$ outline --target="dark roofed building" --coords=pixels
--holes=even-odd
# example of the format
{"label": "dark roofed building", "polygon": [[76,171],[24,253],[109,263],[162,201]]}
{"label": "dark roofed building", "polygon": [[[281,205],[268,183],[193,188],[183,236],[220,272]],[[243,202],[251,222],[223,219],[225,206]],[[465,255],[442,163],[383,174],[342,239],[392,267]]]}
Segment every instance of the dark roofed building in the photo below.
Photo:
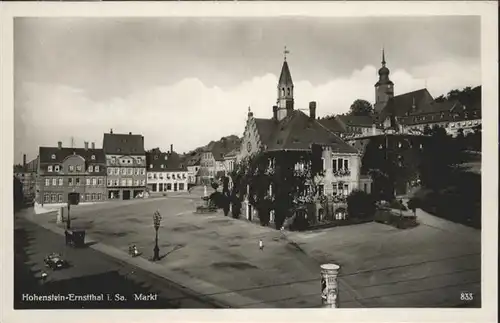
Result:
{"label": "dark roofed building", "polygon": [[188,172],[187,165],[184,164],[183,158],[173,150],[172,144],[169,152],[162,152],[158,147],[146,153],[147,167],[147,185],[150,193],[161,193],[183,191],[187,191],[188,187]]}
{"label": "dark roofed building", "polygon": [[[345,130],[343,124],[337,120],[317,120],[316,115],[316,102],[309,102],[309,115],[294,107],[293,84],[288,62],[284,60],[278,84],[278,92],[277,105],[273,106],[273,117],[269,119],[255,118],[249,108],[247,121],[241,146],[240,152],[237,158],[238,161],[252,154],[264,152],[311,151],[313,146],[320,146],[322,150],[323,163],[325,171],[323,188],[319,189],[325,194],[348,194],[353,190],[360,187],[359,169],[360,165],[360,155],[357,150],[343,140],[339,135]],[[249,216],[248,205],[247,206],[247,217]]]}
{"label": "dark roofed building", "polygon": [[104,153],[102,149],[96,149],[94,143],[89,147],[87,141],[84,148],[79,148],[63,147],[60,141],[57,147],[39,147],[37,193],[36,199],[39,204],[59,203],[68,203],[68,193],[80,193],[80,202],[97,202],[106,200],[107,196],[106,183],[106,161]]}
{"label": "dark roofed building", "polygon": [[103,140],[103,149],[106,159],[106,163],[108,170],[107,187],[108,185],[108,198],[115,199],[122,199],[127,200],[133,198],[143,198],[146,187],[146,159],[144,145],[144,136],[133,134],[115,134],[111,129],[110,133],[105,133]]}

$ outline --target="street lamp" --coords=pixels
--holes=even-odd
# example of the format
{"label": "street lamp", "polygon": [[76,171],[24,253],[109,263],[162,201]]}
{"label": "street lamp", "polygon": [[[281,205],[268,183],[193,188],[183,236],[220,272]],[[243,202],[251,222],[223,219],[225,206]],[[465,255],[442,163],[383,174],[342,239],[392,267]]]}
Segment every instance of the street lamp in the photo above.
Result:
{"label": "street lamp", "polygon": [[153,218],[153,222],[156,234],[154,250],[153,249],[154,252],[153,261],[160,260],[159,254],[158,237],[158,230],[160,226],[162,217],[158,210],[154,213]]}

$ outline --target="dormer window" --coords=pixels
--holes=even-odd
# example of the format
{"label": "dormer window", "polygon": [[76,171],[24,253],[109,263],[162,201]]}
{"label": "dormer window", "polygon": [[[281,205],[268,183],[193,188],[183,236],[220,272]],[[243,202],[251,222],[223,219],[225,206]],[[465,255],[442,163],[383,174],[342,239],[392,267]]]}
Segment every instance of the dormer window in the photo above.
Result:
{"label": "dormer window", "polygon": [[151,165],[150,163],[150,169],[154,168],[153,167],[152,163]]}
{"label": "dormer window", "polygon": [[49,165],[51,166],[48,166],[48,170],[47,168],[48,172],[52,172],[53,170],[53,166]]}
{"label": "dormer window", "polygon": [[95,160],[95,155],[92,155],[91,158],[91,160]]}
{"label": "dormer window", "polygon": [[54,170],[55,172],[59,172],[60,171],[60,167],[61,166],[58,165],[54,166]]}
{"label": "dormer window", "polygon": [[161,166],[162,170],[164,167],[164,165],[162,163]]}
{"label": "dormer window", "polygon": [[81,165],[77,165],[76,168],[77,171],[81,171],[82,170],[82,166]]}
{"label": "dormer window", "polygon": [[55,160],[56,159],[56,155],[54,154],[52,154],[51,157],[51,159]]}
{"label": "dormer window", "polygon": [[93,166],[89,166],[88,168],[89,172],[93,172]]}
{"label": "dormer window", "polygon": [[74,171],[74,166],[72,165],[69,166],[69,171],[72,172]]}
{"label": "dormer window", "polygon": [[164,160],[167,160],[168,158],[166,154],[164,157]]}

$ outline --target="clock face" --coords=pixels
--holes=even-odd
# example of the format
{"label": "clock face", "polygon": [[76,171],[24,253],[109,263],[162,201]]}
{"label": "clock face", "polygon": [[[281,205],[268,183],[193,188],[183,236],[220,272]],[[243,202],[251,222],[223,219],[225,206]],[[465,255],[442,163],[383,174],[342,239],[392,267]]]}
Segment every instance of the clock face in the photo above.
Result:
{"label": "clock face", "polygon": [[249,153],[252,149],[252,146],[250,142],[248,142],[247,145],[247,150]]}

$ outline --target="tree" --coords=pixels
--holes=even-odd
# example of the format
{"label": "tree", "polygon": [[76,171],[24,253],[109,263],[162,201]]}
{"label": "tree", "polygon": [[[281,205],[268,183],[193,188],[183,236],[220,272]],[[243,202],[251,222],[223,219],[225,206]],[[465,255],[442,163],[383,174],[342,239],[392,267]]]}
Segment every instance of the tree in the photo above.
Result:
{"label": "tree", "polygon": [[358,99],[354,101],[350,107],[349,115],[356,116],[371,116],[373,113],[373,107],[370,102],[360,99]]}
{"label": "tree", "polygon": [[365,218],[370,217],[374,215],[376,210],[375,201],[372,196],[367,193],[363,191],[357,190],[353,190],[347,198],[347,210],[350,217]]}

